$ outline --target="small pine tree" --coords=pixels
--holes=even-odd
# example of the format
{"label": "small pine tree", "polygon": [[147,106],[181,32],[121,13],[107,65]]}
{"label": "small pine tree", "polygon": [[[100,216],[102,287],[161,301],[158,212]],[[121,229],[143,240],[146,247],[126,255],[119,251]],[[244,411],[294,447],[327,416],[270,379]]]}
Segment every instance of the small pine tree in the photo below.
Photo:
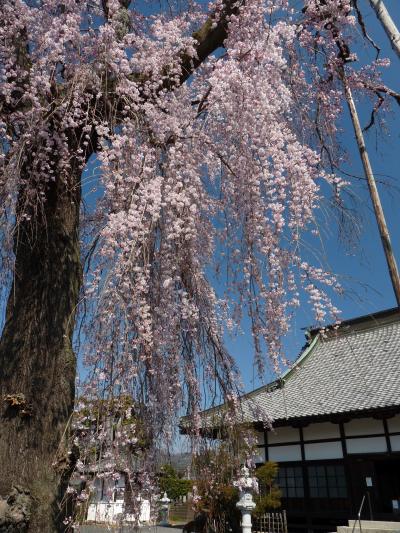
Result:
{"label": "small pine tree", "polygon": [[259,494],[256,498],[257,505],[255,509],[254,514],[259,516],[270,510],[279,508],[281,505],[281,491],[276,483],[276,479],[278,472],[278,467],[277,463],[269,461],[257,469],[255,473],[259,484]]}
{"label": "small pine tree", "polygon": [[167,464],[161,467],[161,471],[159,479],[159,486],[161,493],[166,492],[169,498],[173,500],[177,499],[181,496],[186,496],[192,489],[193,482],[190,480],[184,479],[180,477],[177,471],[170,465]]}

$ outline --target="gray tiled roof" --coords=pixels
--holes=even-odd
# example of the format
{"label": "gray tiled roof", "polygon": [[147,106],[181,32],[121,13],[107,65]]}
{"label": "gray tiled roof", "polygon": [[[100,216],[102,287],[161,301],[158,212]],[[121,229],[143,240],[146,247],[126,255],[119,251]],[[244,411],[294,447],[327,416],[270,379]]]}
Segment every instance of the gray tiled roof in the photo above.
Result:
{"label": "gray tiled roof", "polygon": [[[342,323],[337,331],[329,331],[324,338],[316,329],[312,333],[312,341],[280,381],[260,388],[244,396],[241,403],[245,420],[254,422],[265,418],[259,414],[264,413],[276,421],[309,417],[318,417],[335,414],[400,406],[400,315],[398,310],[391,310]],[[212,415],[210,410],[206,415]]]}

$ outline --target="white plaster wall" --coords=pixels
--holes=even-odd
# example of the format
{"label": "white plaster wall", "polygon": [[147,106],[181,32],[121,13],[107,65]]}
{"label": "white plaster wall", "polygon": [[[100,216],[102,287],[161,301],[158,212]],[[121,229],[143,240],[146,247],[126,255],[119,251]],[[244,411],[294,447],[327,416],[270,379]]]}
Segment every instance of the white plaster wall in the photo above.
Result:
{"label": "white plaster wall", "polygon": [[344,424],[344,430],[346,436],[353,436],[384,433],[384,428],[382,420],[379,420],[371,418],[359,419],[354,419]]}
{"label": "white plaster wall", "polygon": [[286,446],[274,446],[268,447],[268,452],[269,460],[278,462],[297,461],[301,461],[301,449],[300,445],[290,445]]}
{"label": "white plaster wall", "polygon": [[116,523],[118,515],[123,513],[124,506],[124,502],[97,502],[99,503],[90,504],[88,508],[87,520],[102,523]]}
{"label": "white plaster wall", "polygon": [[96,519],[96,514],[97,504],[89,504],[88,509],[87,516],[86,520],[90,522],[94,522]]}
{"label": "white plaster wall", "polygon": [[259,448],[257,449],[256,450],[256,454],[254,458],[254,462],[257,463],[264,463],[266,460],[265,448]]}
{"label": "white plaster wall", "polygon": [[257,444],[262,445],[266,444],[265,443],[265,437],[264,432],[259,432],[259,430],[256,434]]}
{"label": "white plaster wall", "polygon": [[298,428],[294,428],[287,426],[288,427],[283,426],[269,432],[268,433],[268,444],[275,444],[287,442],[296,442],[300,441],[300,434]]}
{"label": "white plaster wall", "polygon": [[[93,503],[88,506],[87,519],[88,522],[95,522],[99,523],[112,524],[117,522],[120,515],[124,513],[124,508],[125,506],[123,501],[119,501],[117,502],[103,502]],[[142,500],[141,504],[139,520],[141,522],[150,522],[150,502],[147,500]],[[124,518],[128,521],[134,521],[134,515],[128,515]]]}
{"label": "white plaster wall", "polygon": [[338,459],[343,458],[342,446],[340,441],[332,441],[334,442],[322,443],[317,443],[305,444],[305,456],[306,460],[332,459]]}
{"label": "white plaster wall", "polygon": [[390,439],[392,451],[400,451],[400,435],[394,435],[390,437]]}
{"label": "white plaster wall", "polygon": [[346,444],[348,454],[365,453],[378,453],[387,451],[386,438],[384,437],[371,437],[369,438],[364,438],[346,439]]}
{"label": "white plaster wall", "polygon": [[400,432],[400,414],[398,414],[391,418],[387,419],[387,423],[389,432]]}
{"label": "white plaster wall", "polygon": [[140,514],[139,518],[140,522],[149,522],[150,520],[150,501],[145,499],[141,502]]}
{"label": "white plaster wall", "polygon": [[312,440],[333,438],[340,437],[340,430],[338,424],[327,422],[311,424],[303,428],[303,432],[304,440]]}

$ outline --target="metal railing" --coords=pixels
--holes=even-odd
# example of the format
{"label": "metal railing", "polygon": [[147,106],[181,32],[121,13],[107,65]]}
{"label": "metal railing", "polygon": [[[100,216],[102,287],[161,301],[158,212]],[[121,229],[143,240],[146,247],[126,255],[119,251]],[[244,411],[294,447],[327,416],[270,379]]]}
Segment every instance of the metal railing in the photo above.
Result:
{"label": "metal railing", "polygon": [[354,533],[357,523],[359,524],[359,529],[360,533],[362,533],[361,515],[362,513],[365,501],[367,500],[369,509],[370,519],[371,520],[373,520],[372,507],[370,493],[371,492],[367,491],[366,492],[363,496],[359,509],[357,516],[357,518],[354,522],[352,530],[352,533]]}

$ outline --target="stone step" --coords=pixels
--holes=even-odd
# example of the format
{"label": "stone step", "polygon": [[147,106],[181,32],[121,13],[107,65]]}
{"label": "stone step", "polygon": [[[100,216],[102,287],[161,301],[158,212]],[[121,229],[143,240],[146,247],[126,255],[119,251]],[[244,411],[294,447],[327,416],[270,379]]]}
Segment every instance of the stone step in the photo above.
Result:
{"label": "stone step", "polygon": [[[362,529],[366,528],[371,529],[382,529],[387,530],[394,531],[400,530],[400,522],[384,521],[361,520]],[[358,521],[352,520],[348,520],[349,527],[353,527],[353,526],[356,521],[358,528],[359,526]]]}
{"label": "stone step", "polygon": [[[379,528],[375,528],[361,527],[361,532],[364,533],[386,533],[389,531],[392,533],[400,533],[400,528],[396,530],[392,529],[388,530],[388,529]],[[337,533],[360,533],[360,528],[358,524],[357,524],[355,528],[347,526],[339,526],[337,529]]]}
{"label": "stone step", "polygon": [[354,520],[349,522],[349,526],[337,526],[337,533],[360,533],[360,528],[363,533],[400,533],[400,523],[384,522],[361,521],[361,529],[359,523],[357,520],[354,528]]}

